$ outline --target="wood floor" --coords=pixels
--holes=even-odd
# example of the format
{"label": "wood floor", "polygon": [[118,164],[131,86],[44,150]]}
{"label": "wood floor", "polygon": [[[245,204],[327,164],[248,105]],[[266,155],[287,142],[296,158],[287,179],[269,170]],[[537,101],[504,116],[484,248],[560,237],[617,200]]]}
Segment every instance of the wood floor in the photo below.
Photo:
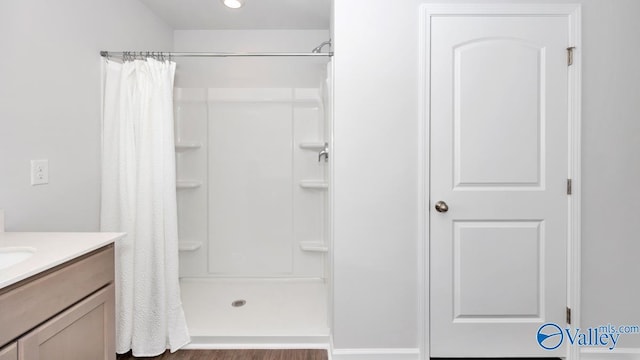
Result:
{"label": "wood floor", "polygon": [[118,360],[148,359],[167,360],[328,360],[327,350],[303,350],[181,350],[172,354],[168,351],[164,354],[156,357],[144,358],[133,357],[130,353],[116,356]]}

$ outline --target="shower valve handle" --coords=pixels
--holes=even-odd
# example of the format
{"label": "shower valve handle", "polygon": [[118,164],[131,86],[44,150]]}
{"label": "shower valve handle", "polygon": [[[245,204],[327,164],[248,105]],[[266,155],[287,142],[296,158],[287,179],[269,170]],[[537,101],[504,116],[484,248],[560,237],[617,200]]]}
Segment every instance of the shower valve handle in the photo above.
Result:
{"label": "shower valve handle", "polygon": [[329,156],[329,152],[328,143],[325,143],[324,145],[324,149],[318,153],[318,162],[321,162],[322,157],[324,157],[326,163],[328,160]]}

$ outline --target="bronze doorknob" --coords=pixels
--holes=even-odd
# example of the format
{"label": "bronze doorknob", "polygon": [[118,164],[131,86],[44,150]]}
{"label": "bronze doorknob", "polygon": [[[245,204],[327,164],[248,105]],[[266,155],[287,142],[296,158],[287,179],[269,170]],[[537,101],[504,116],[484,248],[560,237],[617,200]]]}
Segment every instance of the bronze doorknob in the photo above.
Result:
{"label": "bronze doorknob", "polygon": [[437,203],[436,201],[435,207],[436,211],[441,212],[439,213],[444,213],[448,211],[448,205],[443,201],[438,201]]}

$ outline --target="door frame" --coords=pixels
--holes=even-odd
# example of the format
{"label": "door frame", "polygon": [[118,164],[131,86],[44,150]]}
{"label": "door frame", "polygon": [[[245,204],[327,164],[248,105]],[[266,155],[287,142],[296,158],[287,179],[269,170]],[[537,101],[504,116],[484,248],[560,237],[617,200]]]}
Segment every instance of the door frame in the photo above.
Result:
{"label": "door frame", "polygon": [[[571,327],[580,327],[581,234],[581,48],[581,4],[430,4],[424,3],[420,5],[419,40],[419,125],[420,129],[419,156],[420,169],[419,192],[421,203],[419,209],[419,218],[424,219],[419,228],[418,255],[419,272],[418,281],[419,297],[418,301],[420,322],[419,339],[421,359],[428,360],[430,352],[430,317],[429,313],[430,291],[430,240],[429,236],[430,180],[430,103],[430,57],[431,19],[436,16],[468,15],[550,15],[567,17],[569,25],[569,40],[573,47],[573,63],[568,70],[568,104],[569,112],[567,120],[568,132],[568,176],[572,181],[572,194],[567,196],[568,206],[567,305],[571,308],[572,316]],[[579,360],[580,353],[578,347],[569,345],[566,360]]]}

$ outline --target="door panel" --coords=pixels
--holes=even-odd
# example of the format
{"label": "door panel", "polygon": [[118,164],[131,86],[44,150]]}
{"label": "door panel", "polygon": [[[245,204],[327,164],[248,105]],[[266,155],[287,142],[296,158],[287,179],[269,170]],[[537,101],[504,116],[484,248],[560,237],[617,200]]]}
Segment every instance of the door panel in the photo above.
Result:
{"label": "door panel", "polygon": [[[503,320],[509,318],[540,318],[541,274],[540,256],[542,223],[538,221],[460,221],[454,223],[454,268],[454,321],[464,321],[481,318],[486,319]],[[509,268],[509,273],[503,270]],[[517,277],[511,276],[516,273]]]}
{"label": "door panel", "polygon": [[[540,105],[540,78],[544,76],[539,65],[545,60],[543,51],[534,45],[518,40],[504,38],[500,39],[482,39],[464,44],[454,49],[454,103],[454,166],[456,186],[540,186],[541,137],[540,130],[543,126]],[[496,62],[495,58],[510,59],[506,62]],[[485,143],[491,138],[491,143]]]}
{"label": "door panel", "polygon": [[[567,206],[566,182],[568,171],[568,75],[566,60],[568,41],[568,18],[560,16],[432,16],[430,31],[430,165],[430,281],[431,357],[556,357],[564,355],[564,348],[550,353],[536,343],[537,328],[546,321],[563,324],[566,304]],[[436,212],[433,207],[437,201],[446,201],[448,212]]]}

